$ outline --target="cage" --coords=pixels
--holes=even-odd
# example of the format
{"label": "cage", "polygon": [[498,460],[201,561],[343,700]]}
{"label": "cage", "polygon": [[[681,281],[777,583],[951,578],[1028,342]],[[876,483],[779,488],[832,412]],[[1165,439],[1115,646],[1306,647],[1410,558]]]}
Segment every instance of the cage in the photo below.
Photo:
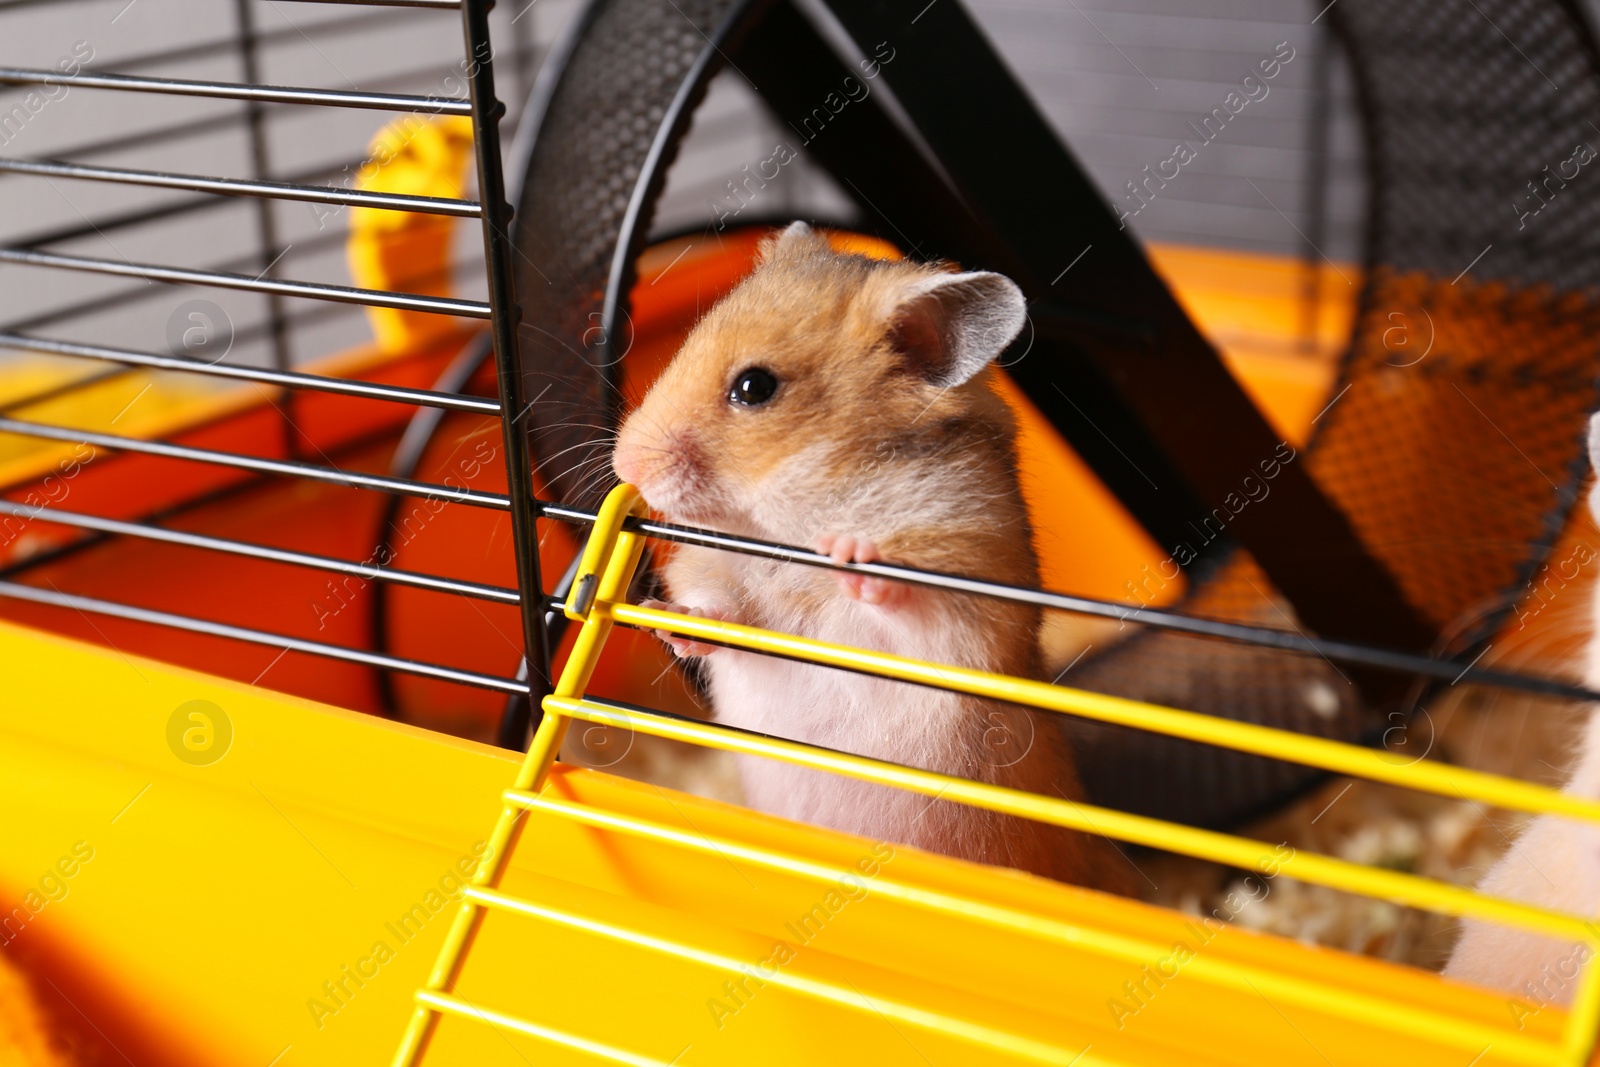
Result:
{"label": "cage", "polygon": [[[1593,948],[1593,924],[1433,877],[1265,835],[1262,820],[1369,781],[1465,805],[1600,820],[1596,803],[1434,754],[1444,708],[1509,692],[1546,720],[1597,695],[1562,677],[1570,563],[1588,535],[1577,500],[1595,386],[1589,200],[1559,165],[1588,141],[1600,63],[1586,12],[1571,4],[1500,0],[1459,10],[1407,0],[1349,0],[1299,11],[1000,5],[599,0],[578,7],[462,0],[10,3],[0,124],[5,189],[0,398],[0,597],[7,833],[0,864],[12,997],[70,1036],[62,1049],[16,1024],[19,1057],[167,1063],[424,1062],[807,1062],[844,1053],[882,1063],[1589,1062],[1600,994],[1586,973],[1570,1008],[1448,982],[1422,968],[1252,930],[1226,892],[1234,875],[1372,898],[1387,908],[1496,921]],[[623,400],[649,385],[703,309],[745,276],[772,222],[812,217],[838,249],[984,265],[1015,277],[1030,299],[1031,332],[1003,363],[1046,580],[1038,590],[881,563],[840,565],[803,548],[651,520],[632,491],[598,477]],[[1085,803],[1020,792],[713,723],[647,631],[1036,706],[1064,717],[1085,769]],[[1054,681],[998,676],[640,606],[649,543],[696,545],[1049,608]],[[727,802],[721,752],[773,759],[1110,837],[1163,881],[1216,877],[1223,901],[1129,900],[767,817]],[[1267,456],[1273,502],[1226,503]]]}

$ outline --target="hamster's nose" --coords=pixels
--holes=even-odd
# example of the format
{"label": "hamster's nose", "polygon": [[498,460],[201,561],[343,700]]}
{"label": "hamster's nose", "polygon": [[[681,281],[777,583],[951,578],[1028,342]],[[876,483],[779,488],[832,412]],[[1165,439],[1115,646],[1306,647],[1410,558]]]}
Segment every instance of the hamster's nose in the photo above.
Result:
{"label": "hamster's nose", "polygon": [[625,443],[619,443],[614,450],[612,460],[613,469],[621,481],[638,486],[648,475],[642,451]]}

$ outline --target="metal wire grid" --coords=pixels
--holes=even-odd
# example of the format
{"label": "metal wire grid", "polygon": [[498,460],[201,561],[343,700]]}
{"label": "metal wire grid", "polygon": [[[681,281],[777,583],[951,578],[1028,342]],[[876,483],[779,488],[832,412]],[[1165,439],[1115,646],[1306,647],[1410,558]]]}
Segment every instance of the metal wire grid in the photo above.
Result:
{"label": "metal wire grid", "polygon": [[[140,241],[147,233],[160,238],[177,226],[207,224],[207,245],[250,249],[205,265],[211,271],[275,277],[290,265],[341,257],[347,236],[339,226],[299,234],[293,217],[277,209],[288,204],[373,207],[387,199],[395,209],[475,218],[476,205],[435,198],[378,198],[320,184],[349,174],[363,162],[359,156],[329,158],[320,146],[350,144],[350,136],[332,129],[339,108],[272,107],[266,100],[284,98],[262,83],[261,69],[313,57],[344,74],[332,58],[352,42],[380,33],[399,46],[395,69],[383,68],[362,78],[381,90],[438,84],[443,66],[412,57],[423,26],[437,25],[439,4],[356,4],[369,10],[294,22],[279,8],[284,25],[268,28],[256,26],[256,0],[235,0],[233,24],[208,12],[192,42],[168,43],[118,59],[112,83],[156,83],[155,92],[241,101],[243,108],[176,118],[165,112],[86,137],[58,139],[45,158],[0,160],[0,173],[201,194],[78,212],[81,217],[19,233],[7,242],[12,251],[30,251],[86,239]],[[262,301],[232,333],[235,357],[287,370],[302,356],[345,344],[355,303],[294,306],[280,293],[251,289]],[[166,287],[142,284],[65,302],[47,295],[41,310],[23,293],[9,320],[0,323],[8,348],[25,332],[70,323],[94,334],[123,335],[129,310],[136,313]],[[225,180],[91,164],[92,159],[153,151],[237,156],[250,175]],[[518,21],[515,9],[502,17],[501,55],[515,76],[516,102],[526,96],[540,52],[532,16]],[[231,54],[243,80],[238,84],[143,76],[147,72],[198,63],[225,67]],[[78,386],[128,373],[122,367],[6,402],[5,409],[21,408]],[[458,259],[443,269],[447,276],[482,278],[482,261],[458,248]],[[470,114],[469,100],[441,98],[426,109],[435,114]],[[293,394],[283,397],[285,440],[292,455],[302,439],[291,428]],[[0,3],[0,17],[38,5],[31,0]],[[11,202],[24,213],[48,206],[25,197]],[[292,149],[285,147],[284,119],[295,121]],[[370,92],[375,101],[407,99],[399,92]],[[69,82],[86,85],[100,74],[85,70]],[[439,281],[431,275],[401,279],[404,286]],[[250,213],[216,219],[230,205]],[[10,84],[26,90],[38,82],[21,77]],[[292,156],[294,169],[280,170],[272,164]],[[101,317],[112,310],[124,312],[116,321]]]}

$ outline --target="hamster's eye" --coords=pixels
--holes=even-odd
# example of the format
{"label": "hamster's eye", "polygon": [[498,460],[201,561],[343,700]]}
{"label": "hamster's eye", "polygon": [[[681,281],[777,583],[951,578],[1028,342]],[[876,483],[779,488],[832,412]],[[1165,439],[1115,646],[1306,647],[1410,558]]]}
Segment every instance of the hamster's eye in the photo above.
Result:
{"label": "hamster's eye", "polygon": [[735,376],[729,395],[730,401],[748,406],[758,406],[770,400],[777,390],[779,383],[777,378],[773,373],[762,367],[751,367],[742,371]]}

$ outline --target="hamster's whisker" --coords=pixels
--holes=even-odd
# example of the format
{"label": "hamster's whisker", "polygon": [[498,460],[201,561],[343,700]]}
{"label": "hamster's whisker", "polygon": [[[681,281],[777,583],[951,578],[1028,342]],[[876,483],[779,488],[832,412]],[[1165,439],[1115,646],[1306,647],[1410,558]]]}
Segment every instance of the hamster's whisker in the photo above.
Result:
{"label": "hamster's whisker", "polygon": [[536,426],[533,433],[541,437],[548,437],[560,430],[571,429],[581,429],[593,432],[602,439],[615,439],[616,431],[606,426],[573,421],[567,422],[545,424]]}
{"label": "hamster's whisker", "polygon": [[592,461],[591,459],[585,459],[569,467],[557,475],[547,478],[548,482],[568,481],[574,478],[585,479],[592,473],[588,468]]}
{"label": "hamster's whisker", "polygon": [[590,494],[595,493],[603,486],[609,488],[610,485],[616,484],[616,479],[613,473],[608,469],[603,469],[593,473],[590,477],[575,490],[575,495],[582,499],[586,499]]}
{"label": "hamster's whisker", "polygon": [[[604,442],[584,441],[569,446],[543,459],[543,464],[546,465],[560,458],[573,452],[586,449],[595,450],[602,448]],[[603,454],[609,459],[610,449],[606,449]],[[586,456],[583,461],[588,461],[591,457]]]}
{"label": "hamster's whisker", "polygon": [[567,420],[565,421],[541,424],[539,429],[546,431],[559,428],[581,428],[593,430],[609,436],[615,436],[617,430],[607,424],[598,422],[575,420]]}
{"label": "hamster's whisker", "polygon": [[596,471],[611,472],[610,454],[606,453],[584,457],[578,460],[568,467],[561,477],[566,478],[576,477],[585,478],[590,476]]}

